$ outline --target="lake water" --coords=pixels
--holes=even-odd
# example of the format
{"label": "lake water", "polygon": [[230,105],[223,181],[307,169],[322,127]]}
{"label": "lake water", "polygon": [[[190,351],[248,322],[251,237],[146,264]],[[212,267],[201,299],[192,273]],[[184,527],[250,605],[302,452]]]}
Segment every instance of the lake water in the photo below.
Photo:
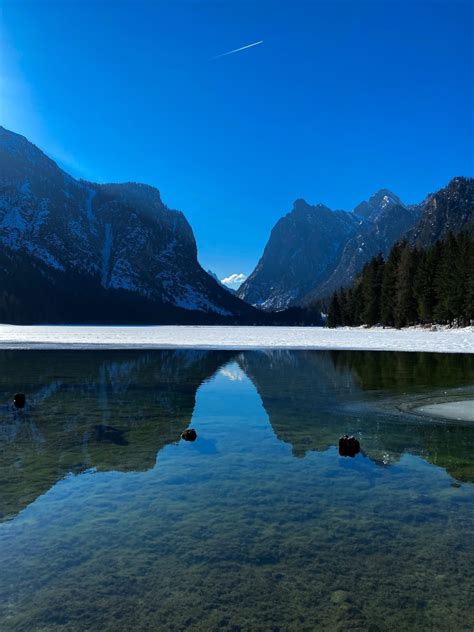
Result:
{"label": "lake water", "polygon": [[[420,405],[472,398],[474,356],[385,352],[249,351],[0,351],[0,631],[244,630],[249,631],[385,631],[422,630],[455,632],[474,629],[474,424],[412,414]],[[362,450],[354,459],[338,455],[338,438],[345,433],[356,435]],[[27,407],[18,411],[9,404],[15,391],[27,393]],[[195,442],[179,440],[182,430],[195,427],[198,436]]]}

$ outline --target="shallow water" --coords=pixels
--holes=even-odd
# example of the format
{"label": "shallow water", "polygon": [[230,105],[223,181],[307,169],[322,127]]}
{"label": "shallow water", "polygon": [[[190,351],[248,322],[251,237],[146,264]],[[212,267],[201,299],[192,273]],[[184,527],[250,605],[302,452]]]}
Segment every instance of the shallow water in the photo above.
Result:
{"label": "shallow water", "polygon": [[[472,395],[474,356],[369,352],[169,351],[0,351],[0,631],[13,630],[345,630],[473,630],[474,424],[411,415],[415,402],[463,400]],[[363,450],[354,458],[340,457],[336,445],[343,433],[356,434]],[[8,401],[18,391],[28,394],[25,410],[13,410]],[[194,444],[180,440],[180,432],[190,426],[199,434]]]}

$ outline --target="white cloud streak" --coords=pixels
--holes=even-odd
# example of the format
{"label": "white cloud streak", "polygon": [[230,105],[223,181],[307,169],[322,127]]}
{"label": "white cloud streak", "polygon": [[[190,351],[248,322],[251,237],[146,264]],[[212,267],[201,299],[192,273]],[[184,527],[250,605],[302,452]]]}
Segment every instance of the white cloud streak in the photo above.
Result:
{"label": "white cloud streak", "polygon": [[258,41],[227,52],[218,55],[212,58],[212,60],[218,59],[238,52],[263,44],[263,40]]}

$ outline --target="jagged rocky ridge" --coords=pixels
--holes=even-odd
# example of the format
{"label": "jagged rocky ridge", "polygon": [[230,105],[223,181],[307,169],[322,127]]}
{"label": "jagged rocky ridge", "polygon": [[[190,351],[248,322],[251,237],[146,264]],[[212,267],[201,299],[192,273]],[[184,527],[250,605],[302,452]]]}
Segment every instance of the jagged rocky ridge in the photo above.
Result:
{"label": "jagged rocky ridge", "polygon": [[446,235],[448,231],[458,232],[473,225],[473,179],[459,177],[453,179],[445,189],[429,195],[423,203],[408,206],[387,189],[380,190],[369,199],[356,206],[352,212],[332,211],[323,205],[311,206],[303,200],[297,200],[294,204],[292,211],[279,220],[272,231],[262,257],[253,272],[236,293],[239,297],[266,310],[280,310],[292,305],[307,305],[327,296],[339,287],[349,285],[366,262],[379,253],[386,255],[394,243],[405,237],[418,244],[426,246]]}
{"label": "jagged rocky ridge", "polygon": [[242,320],[255,318],[255,310],[223,288],[200,267],[197,258],[197,248],[192,230],[183,213],[166,207],[157,188],[138,183],[100,184],[74,179],[24,137],[0,127],[0,303],[0,320],[12,322],[216,322],[238,318]]}
{"label": "jagged rocky ridge", "polygon": [[428,196],[422,206],[422,214],[419,221],[408,234],[408,239],[418,247],[426,248],[432,245],[437,241],[446,238],[450,231],[456,234],[462,231],[474,234],[474,178],[457,177],[452,179],[446,187],[435,193]]}

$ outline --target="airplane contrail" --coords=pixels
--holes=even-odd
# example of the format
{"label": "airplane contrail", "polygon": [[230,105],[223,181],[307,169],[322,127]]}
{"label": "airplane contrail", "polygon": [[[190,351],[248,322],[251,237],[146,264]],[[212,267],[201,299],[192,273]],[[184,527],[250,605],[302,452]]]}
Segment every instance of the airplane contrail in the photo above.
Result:
{"label": "airplane contrail", "polygon": [[246,49],[254,47],[263,43],[263,39],[259,41],[255,42],[241,47],[224,53],[218,55],[212,58],[212,59],[216,59],[229,55],[242,51]]}

